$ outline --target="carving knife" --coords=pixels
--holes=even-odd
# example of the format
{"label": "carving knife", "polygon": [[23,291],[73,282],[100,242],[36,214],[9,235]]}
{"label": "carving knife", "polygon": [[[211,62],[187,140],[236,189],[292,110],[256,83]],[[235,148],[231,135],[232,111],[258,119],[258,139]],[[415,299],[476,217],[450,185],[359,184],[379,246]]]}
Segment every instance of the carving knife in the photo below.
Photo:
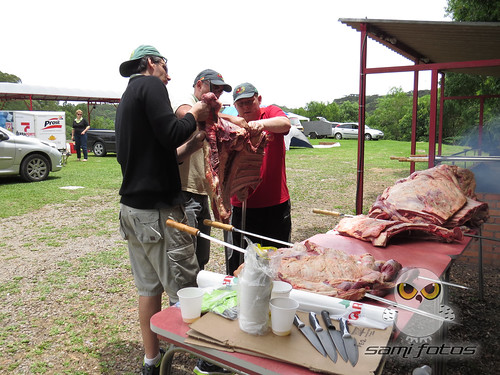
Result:
{"label": "carving knife", "polygon": [[347,354],[342,337],[341,332],[333,325],[330,317],[330,313],[326,310],[321,311],[321,315],[329,333],[340,355],[345,362],[347,362],[348,358]]}
{"label": "carving knife", "polygon": [[311,327],[305,325],[300,319],[297,315],[295,315],[293,323],[304,335],[308,340],[316,349],[319,352],[324,356],[326,357],[326,353],[321,343],[316,335],[311,328]]}
{"label": "carving knife", "polygon": [[346,318],[340,318],[339,320],[340,328],[343,338],[345,348],[350,362],[353,367],[357,364],[359,356],[358,348],[355,339],[351,335],[349,331]]}
{"label": "carving knife", "polygon": [[336,364],[337,358],[337,352],[335,348],[334,344],[328,332],[323,329],[320,324],[318,320],[315,312],[310,312],[309,317],[310,323],[316,334],[320,340],[329,358]]}

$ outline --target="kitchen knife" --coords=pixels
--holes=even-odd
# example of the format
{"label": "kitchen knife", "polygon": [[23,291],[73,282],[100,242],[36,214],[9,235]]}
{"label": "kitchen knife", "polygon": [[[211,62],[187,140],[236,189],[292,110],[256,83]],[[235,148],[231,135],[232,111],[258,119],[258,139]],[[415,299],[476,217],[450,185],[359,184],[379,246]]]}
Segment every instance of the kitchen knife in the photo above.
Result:
{"label": "kitchen knife", "polygon": [[343,360],[346,362],[348,361],[348,356],[344,344],[341,333],[332,323],[330,317],[330,313],[326,310],[321,311],[321,315],[334,344]]}
{"label": "kitchen knife", "polygon": [[333,342],[327,331],[322,328],[318,320],[315,312],[310,312],[309,317],[310,323],[313,329],[320,340],[323,347],[330,358],[335,364],[337,360],[337,352]]}
{"label": "kitchen knife", "polygon": [[359,356],[358,348],[355,339],[351,335],[349,331],[347,323],[347,319],[343,318],[339,319],[340,328],[343,338],[345,348],[350,362],[353,367],[357,364]]}
{"label": "kitchen knife", "polygon": [[321,343],[316,335],[312,330],[311,327],[305,325],[300,319],[297,315],[295,315],[293,323],[304,335],[308,340],[316,349],[319,352],[324,356],[326,357],[326,353]]}

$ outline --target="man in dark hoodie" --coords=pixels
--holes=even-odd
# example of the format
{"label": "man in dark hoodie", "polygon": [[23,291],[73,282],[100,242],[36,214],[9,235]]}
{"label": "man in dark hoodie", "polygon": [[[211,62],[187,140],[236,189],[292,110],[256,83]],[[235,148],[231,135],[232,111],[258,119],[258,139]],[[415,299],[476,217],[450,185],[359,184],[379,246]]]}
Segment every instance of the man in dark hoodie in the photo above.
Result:
{"label": "man in dark hoodie", "polygon": [[[183,118],[177,119],[172,109],[166,85],[170,79],[165,58],[152,46],[142,45],[134,50],[129,60],[120,65],[120,74],[130,79],[117,110],[115,125],[117,146],[117,159],[121,167],[123,179],[120,191],[120,228],[123,238],[127,240],[132,271],[139,296],[139,318],[145,353],[142,374],[158,374],[162,357],[157,336],[150,328],[150,317],[161,310],[163,291],[167,293],[171,305],[178,301],[177,291],[182,288],[196,285],[196,276],[199,270],[192,237],[188,234],[166,226],[165,222],[169,218],[179,222],[187,223],[182,196],[178,164],[183,155],[177,155],[176,149],[187,140],[197,127],[197,121],[203,121],[209,113],[209,107],[201,102],[196,103]],[[186,152],[191,152],[201,147],[204,133],[192,138]]]}

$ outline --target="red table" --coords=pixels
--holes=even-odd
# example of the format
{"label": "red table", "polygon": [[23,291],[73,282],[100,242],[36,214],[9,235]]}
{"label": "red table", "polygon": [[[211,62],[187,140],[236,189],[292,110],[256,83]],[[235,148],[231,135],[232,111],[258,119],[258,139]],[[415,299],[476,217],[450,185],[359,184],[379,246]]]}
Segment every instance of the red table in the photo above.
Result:
{"label": "red table", "polygon": [[236,352],[229,352],[186,343],[185,341],[189,327],[181,318],[180,309],[175,307],[169,307],[154,315],[151,319],[151,329],[158,334],[161,339],[169,343],[170,345],[163,359],[160,371],[162,375],[169,374],[174,354],[177,352],[187,352],[196,356],[240,374],[265,375],[276,375],[280,374],[301,375],[306,375],[317,374],[302,367],[274,360]]}
{"label": "red table", "polygon": [[[169,348],[163,360],[160,374],[170,374],[173,357],[176,352],[187,352],[238,373],[261,375],[289,374],[306,375],[315,374],[305,368],[274,360],[241,353],[224,351],[185,343],[189,326],[181,320],[180,309],[174,307],[170,307],[154,315],[151,320],[151,329],[170,344]],[[378,260],[384,260],[395,259],[405,267],[419,267],[428,269],[441,277],[448,271],[452,263],[466,248],[471,240],[469,236],[460,242],[450,244],[431,241],[393,240],[386,248],[374,247],[371,243],[335,234],[319,234],[308,239],[319,245],[342,250],[350,254],[359,254],[370,253]],[[388,299],[394,300],[394,296],[389,295]],[[442,372],[438,369],[438,373]]]}

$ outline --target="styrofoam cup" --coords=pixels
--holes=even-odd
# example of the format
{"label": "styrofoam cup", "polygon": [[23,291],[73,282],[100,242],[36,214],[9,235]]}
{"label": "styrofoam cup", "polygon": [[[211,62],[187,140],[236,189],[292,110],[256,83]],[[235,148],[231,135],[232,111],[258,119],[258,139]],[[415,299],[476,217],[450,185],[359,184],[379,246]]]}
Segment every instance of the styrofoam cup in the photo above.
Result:
{"label": "styrofoam cup", "polygon": [[191,287],[180,289],[177,293],[179,300],[181,310],[181,314],[183,321],[187,323],[191,323],[198,319],[201,315],[201,309],[204,292],[203,288]]}
{"label": "styrofoam cup", "polygon": [[293,321],[296,311],[299,307],[299,303],[295,300],[291,298],[287,297],[279,297],[271,299],[270,303],[271,321],[271,326],[273,333],[279,336],[286,336],[290,334],[293,323]]}
{"label": "styrofoam cup", "polygon": [[272,298],[285,297],[289,297],[292,289],[292,285],[286,282],[282,281],[275,281],[277,280],[273,281],[273,286],[271,294],[271,300]]}

